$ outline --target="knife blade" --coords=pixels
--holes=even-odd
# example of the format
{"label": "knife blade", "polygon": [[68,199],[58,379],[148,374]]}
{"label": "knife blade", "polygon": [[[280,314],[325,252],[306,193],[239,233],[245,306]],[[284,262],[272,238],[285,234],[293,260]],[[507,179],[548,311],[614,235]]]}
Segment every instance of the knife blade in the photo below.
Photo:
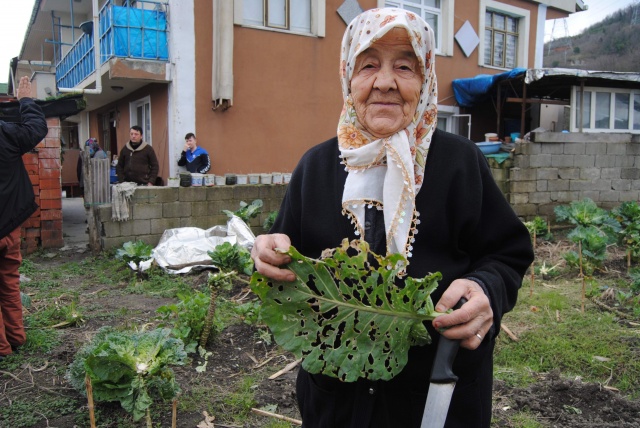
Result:
{"label": "knife blade", "polygon": [[[421,428],[440,428],[444,427],[452,395],[458,378],[452,371],[452,365],[457,353],[460,342],[459,340],[454,340],[441,336],[437,348],[435,357],[433,362],[427,399],[424,410],[421,424]],[[467,300],[462,297],[453,309],[459,309]]]}

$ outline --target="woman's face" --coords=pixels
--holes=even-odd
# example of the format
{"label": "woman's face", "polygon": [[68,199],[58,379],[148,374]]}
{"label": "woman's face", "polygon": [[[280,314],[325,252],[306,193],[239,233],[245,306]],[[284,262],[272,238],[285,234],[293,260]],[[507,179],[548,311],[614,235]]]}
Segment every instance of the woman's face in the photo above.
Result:
{"label": "woman's face", "polygon": [[376,138],[385,138],[405,128],[411,123],[419,101],[423,79],[418,60],[411,45],[405,29],[396,28],[391,30],[384,36],[370,47],[358,55],[355,62],[354,70],[350,85],[356,113],[359,121],[365,129]]}

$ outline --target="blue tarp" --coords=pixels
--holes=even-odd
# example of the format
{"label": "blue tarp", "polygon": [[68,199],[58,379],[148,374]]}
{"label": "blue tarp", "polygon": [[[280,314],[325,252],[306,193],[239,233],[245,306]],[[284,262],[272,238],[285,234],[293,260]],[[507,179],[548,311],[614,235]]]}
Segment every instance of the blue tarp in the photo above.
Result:
{"label": "blue tarp", "polygon": [[502,80],[514,78],[527,72],[525,68],[515,68],[509,71],[494,75],[488,75],[486,74],[478,75],[472,78],[455,79],[452,83],[456,100],[459,105],[463,107],[472,107],[486,98],[486,96],[498,82]]}
{"label": "blue tarp", "polygon": [[115,56],[154,59],[168,59],[167,27],[166,14],[163,12],[125,7],[113,6],[114,50]]}

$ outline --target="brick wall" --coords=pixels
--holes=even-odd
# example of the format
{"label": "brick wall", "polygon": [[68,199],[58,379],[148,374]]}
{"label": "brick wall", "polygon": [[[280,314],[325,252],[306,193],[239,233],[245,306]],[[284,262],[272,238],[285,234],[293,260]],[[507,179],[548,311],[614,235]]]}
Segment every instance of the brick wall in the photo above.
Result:
{"label": "brick wall", "polygon": [[196,227],[207,229],[217,225],[226,225],[228,216],[221,210],[236,211],[240,206],[240,200],[249,203],[260,198],[264,203],[261,215],[249,222],[255,235],[264,233],[262,226],[269,213],[279,209],[286,189],[286,185],[234,185],[228,186],[194,187],[140,187],[136,189],[131,201],[130,219],[126,221],[111,221],[112,210],[110,204],[103,205],[95,209],[96,221],[99,229],[101,249],[108,250],[121,247],[127,241],[141,240],[155,247],[166,229],[185,227]]}
{"label": "brick wall", "polygon": [[590,198],[602,208],[609,209],[619,206],[623,201],[640,201],[640,134],[626,134],[556,133],[532,133],[532,141],[518,143],[509,176],[509,190],[507,197],[517,214],[527,220],[539,215],[552,221],[555,217],[554,208],[559,205],[567,205],[573,201]]}
{"label": "brick wall", "polygon": [[64,246],[62,222],[62,215],[61,184],[60,180],[61,166],[60,121],[58,117],[47,118],[48,134],[36,147],[35,151],[23,155],[23,160],[32,183],[36,202],[40,207],[29,219],[22,224],[21,231],[22,242],[21,247],[22,253],[26,255],[36,251],[39,247],[46,248],[55,248]]}

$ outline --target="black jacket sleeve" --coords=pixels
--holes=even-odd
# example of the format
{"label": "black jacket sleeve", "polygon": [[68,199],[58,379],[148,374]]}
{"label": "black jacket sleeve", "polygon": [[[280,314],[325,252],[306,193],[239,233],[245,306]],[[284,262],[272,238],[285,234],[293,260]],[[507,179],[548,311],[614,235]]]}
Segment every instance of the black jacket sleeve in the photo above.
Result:
{"label": "black jacket sleeve", "polygon": [[9,123],[3,122],[0,128],[0,140],[7,144],[10,150],[15,150],[21,155],[30,151],[47,135],[48,129],[44,114],[40,106],[36,104],[32,98],[25,97],[20,100],[20,105],[21,123]]}

